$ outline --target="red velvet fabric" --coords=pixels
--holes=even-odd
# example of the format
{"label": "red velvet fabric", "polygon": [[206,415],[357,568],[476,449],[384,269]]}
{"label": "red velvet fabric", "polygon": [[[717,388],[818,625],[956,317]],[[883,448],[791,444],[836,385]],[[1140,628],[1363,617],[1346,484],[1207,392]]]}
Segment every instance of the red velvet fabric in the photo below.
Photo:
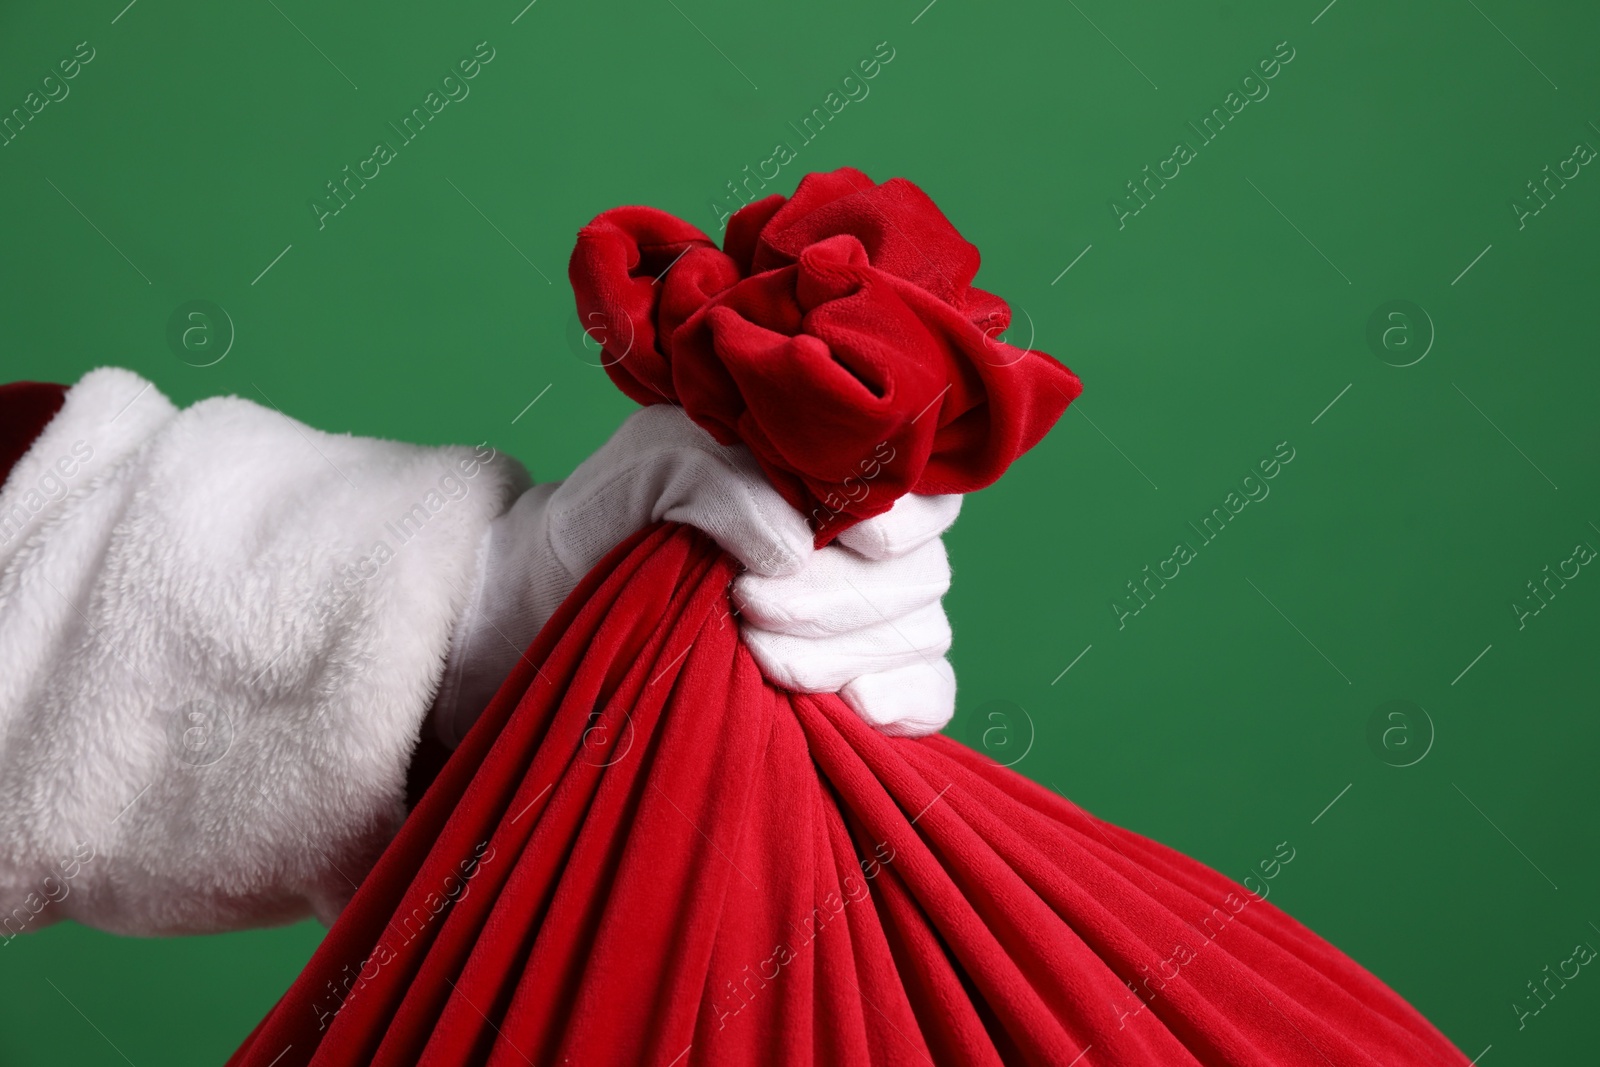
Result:
{"label": "red velvet fabric", "polygon": [[64,403],[67,387],[51,383],[22,381],[0,385],[0,487],[4,484],[13,466],[20,460]]}
{"label": "red velvet fabric", "polygon": [[792,695],[768,685],[740,640],[727,593],[737,565],[696,531],[660,525],[631,538],[593,571],[545,628],[291,988],[229,1062],[239,1067],[315,1065],[952,1064],[1462,1067],[1468,1061],[1393,991],[1275,907],[1196,861],[1089,815],[1072,803],[946,738],[895,739],[868,729],[837,696]]}
{"label": "red velvet fabric", "polygon": [[568,268],[582,326],[603,347],[606,370],[622,390],[641,404],[675,402],[721,442],[747,444],[778,491],[812,522],[821,545],[852,523],[882,513],[902,494],[967,493],[993,483],[1013,460],[1040,440],[1083,387],[1072,372],[1041,351],[1013,347],[1001,338],[1011,321],[1006,301],[973,285],[980,256],[921,189],[903,178],[877,184],[858,170],[806,175],[791,199],[775,195],[747,206],[730,218],[723,251],[697,228],[653,207],[622,207],[603,213],[581,231]]}

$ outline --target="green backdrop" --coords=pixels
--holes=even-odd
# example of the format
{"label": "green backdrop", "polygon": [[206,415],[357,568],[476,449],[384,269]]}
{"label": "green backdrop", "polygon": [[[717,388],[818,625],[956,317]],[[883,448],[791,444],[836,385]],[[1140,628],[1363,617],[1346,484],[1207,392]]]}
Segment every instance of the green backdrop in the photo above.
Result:
{"label": "green backdrop", "polygon": [[[1598,8],[1571,0],[1482,0],[989,4],[958,0],[762,5],[706,0],[310,4],[102,0],[0,7],[0,109],[15,109],[0,156],[9,232],[0,255],[1,377],[70,381],[97,364],[125,364],[181,402],[236,392],[325,429],[430,442],[490,442],[552,479],[600,444],[630,408],[575,339],[564,266],[576,229],[604,207],[643,201],[715,230],[730,188],[786,143],[796,152],[771,189],[843,163],[920,183],[987,257],[979,281],[1017,309],[1010,340],[1054,353],[1084,378],[1085,396],[1000,485],[972,497],[949,537],[960,705],[953,731],[1094,811],[1244,878],[1286,841],[1296,856],[1273,880],[1270,897],[1391,983],[1484,1065],[1592,1062],[1600,979],[1580,976],[1535,1015],[1527,985],[1585,941],[1600,948],[1596,682],[1600,576],[1582,562],[1599,542],[1595,229],[1600,218]],[[218,1063],[284,989],[323,931],[306,923],[283,930],[165,941],[125,940],[64,924],[0,947],[0,1063]],[[409,144],[396,126],[475,51],[492,56]],[[372,179],[335,202],[326,185],[365,163],[379,139],[397,146]],[[209,301],[197,332],[168,338],[190,301]],[[843,79],[874,54],[891,57],[868,82]],[[808,143],[796,129],[818,107],[831,117]]]}

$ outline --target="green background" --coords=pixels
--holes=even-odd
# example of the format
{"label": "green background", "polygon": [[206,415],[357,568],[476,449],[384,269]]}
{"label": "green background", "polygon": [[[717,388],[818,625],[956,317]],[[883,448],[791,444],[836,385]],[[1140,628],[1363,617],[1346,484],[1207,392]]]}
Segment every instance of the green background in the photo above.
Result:
{"label": "green background", "polygon": [[[921,184],[986,256],[979,282],[1017,309],[1011,341],[1050,351],[1083,377],[1085,396],[1000,485],[972,497],[949,537],[960,705],[952,730],[1093,810],[1242,878],[1286,840],[1296,855],[1272,883],[1271,898],[1395,986],[1484,1065],[1593,1062],[1600,977],[1581,976],[1520,1030],[1512,1003],[1582,940],[1600,947],[1596,682],[1600,576],[1588,567],[1521,629],[1511,604],[1582,540],[1599,547],[1595,250],[1600,178],[1589,165],[1520,229],[1511,200],[1582,141],[1600,145],[1594,4],[1482,0],[989,4],[960,0],[755,5],[720,0],[343,5],[96,0],[93,4],[8,3],[0,12],[0,109],[15,107],[84,39],[96,56],[0,155],[0,193],[11,206],[0,264],[0,377],[69,381],[102,363],[132,367],[180,402],[237,392],[324,429],[439,443],[491,441],[543,478],[561,477],[608,436],[630,407],[578,345],[564,266],[576,228],[607,206],[649,202],[715,232],[714,198],[783,140],[799,150],[773,187],[788,193],[803,172],[848,165]],[[219,1063],[288,984],[323,932],[305,923],[288,929],[166,941],[123,940],[64,924],[0,947],[0,1063]],[[324,229],[308,206],[345,164],[354,165],[481,40],[495,60]],[[1180,540],[1282,441],[1295,460],[1139,614],[1119,621],[1109,604]],[[1283,40],[1295,59],[1123,229],[1108,204],[1155,164]],[[168,346],[168,318],[194,298],[226,309],[234,342],[217,364]],[[790,129],[884,40],[895,57],[810,145]],[[1421,306],[1385,350],[1366,341],[1368,317],[1391,299]],[[1369,720],[1391,699],[1418,706],[1383,745],[1369,742]]]}

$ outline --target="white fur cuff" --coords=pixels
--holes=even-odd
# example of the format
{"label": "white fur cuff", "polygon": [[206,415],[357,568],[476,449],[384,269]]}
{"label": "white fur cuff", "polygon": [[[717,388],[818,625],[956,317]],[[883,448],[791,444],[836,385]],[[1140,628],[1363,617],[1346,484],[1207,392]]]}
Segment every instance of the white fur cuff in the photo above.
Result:
{"label": "white fur cuff", "polygon": [[63,916],[117,932],[148,935],[212,931],[336,915],[403,821],[406,766],[440,678],[452,629],[470,589],[482,534],[528,479],[519,466],[485,448],[432,448],[322,433],[245,400],[217,397],[179,412],[147,382],[125,371],[99,369],[80,381],[0,493],[0,940]]}

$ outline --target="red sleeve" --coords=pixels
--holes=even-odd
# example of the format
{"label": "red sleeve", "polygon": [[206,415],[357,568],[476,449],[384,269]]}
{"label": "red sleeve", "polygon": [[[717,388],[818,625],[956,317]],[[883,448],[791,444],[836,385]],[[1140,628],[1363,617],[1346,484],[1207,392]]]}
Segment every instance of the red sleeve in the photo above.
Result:
{"label": "red sleeve", "polygon": [[24,381],[0,385],[0,487],[4,483],[14,465],[26,452],[63,405],[68,387],[52,383]]}

